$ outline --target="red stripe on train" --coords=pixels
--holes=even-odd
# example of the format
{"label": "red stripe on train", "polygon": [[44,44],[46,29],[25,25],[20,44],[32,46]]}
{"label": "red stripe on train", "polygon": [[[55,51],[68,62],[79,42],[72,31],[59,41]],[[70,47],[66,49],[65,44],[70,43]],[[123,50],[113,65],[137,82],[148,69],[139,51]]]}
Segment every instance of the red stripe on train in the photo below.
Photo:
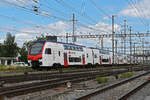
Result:
{"label": "red stripe on train", "polygon": [[67,60],[68,56],[67,58],[67,53],[64,53],[64,66],[66,66],[67,68],[68,64],[68,58]]}
{"label": "red stripe on train", "polygon": [[85,55],[82,55],[82,65],[85,66]]}

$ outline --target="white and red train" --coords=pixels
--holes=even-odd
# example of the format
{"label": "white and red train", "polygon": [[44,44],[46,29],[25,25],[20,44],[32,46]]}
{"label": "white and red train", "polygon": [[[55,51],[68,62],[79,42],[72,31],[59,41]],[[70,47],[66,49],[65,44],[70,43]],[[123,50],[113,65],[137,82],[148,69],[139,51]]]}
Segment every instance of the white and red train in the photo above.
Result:
{"label": "white and red train", "polygon": [[[28,58],[31,62],[33,68],[44,67],[59,67],[63,66],[67,67],[72,66],[92,66],[97,65],[95,66],[107,65],[111,65],[112,63],[112,53],[108,51],[104,50],[97,49],[95,48],[91,48],[79,45],[73,44],[69,44],[60,42],[42,41],[36,41],[31,47],[29,50],[28,54]],[[127,64],[126,56],[122,56],[115,54],[115,64]]]}

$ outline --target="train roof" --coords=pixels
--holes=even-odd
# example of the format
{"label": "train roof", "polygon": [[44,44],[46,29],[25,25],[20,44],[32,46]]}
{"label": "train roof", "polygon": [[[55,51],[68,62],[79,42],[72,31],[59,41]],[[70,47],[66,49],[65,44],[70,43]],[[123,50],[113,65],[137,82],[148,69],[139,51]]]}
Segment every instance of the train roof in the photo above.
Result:
{"label": "train roof", "polygon": [[34,42],[46,42],[57,43],[67,45],[71,45],[75,46],[86,47],[86,46],[76,44],[70,43],[59,42],[55,42],[50,40],[39,40]]}

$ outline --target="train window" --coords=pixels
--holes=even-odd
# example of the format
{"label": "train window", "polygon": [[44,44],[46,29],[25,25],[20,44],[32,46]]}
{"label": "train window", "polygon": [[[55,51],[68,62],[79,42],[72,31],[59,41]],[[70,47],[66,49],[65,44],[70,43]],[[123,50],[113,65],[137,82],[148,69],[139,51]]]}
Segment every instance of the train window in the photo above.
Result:
{"label": "train window", "polygon": [[84,48],[80,47],[80,51],[83,51],[83,49]]}
{"label": "train window", "polygon": [[77,47],[77,50],[80,51],[80,47]]}
{"label": "train window", "polygon": [[69,57],[69,62],[74,62],[72,57]]}
{"label": "train window", "polygon": [[102,62],[109,62],[109,59],[102,59]]}
{"label": "train window", "polygon": [[69,62],[81,62],[81,57],[69,57]]}
{"label": "train window", "polygon": [[68,44],[67,49],[68,50],[70,50],[70,46]]}
{"label": "train window", "polygon": [[72,46],[73,50],[77,50],[76,49],[73,45],[73,48]]}
{"label": "train window", "polygon": [[70,46],[72,51],[73,49],[74,51],[74,47],[72,46]]}
{"label": "train window", "polygon": [[45,53],[46,54],[51,54],[51,48],[46,48]]}
{"label": "train window", "polygon": [[60,50],[58,53],[59,57],[60,55]]}
{"label": "train window", "polygon": [[67,50],[68,48],[68,46],[66,45],[64,45],[64,49]]}
{"label": "train window", "polygon": [[77,47],[75,45],[74,50],[77,50]]}

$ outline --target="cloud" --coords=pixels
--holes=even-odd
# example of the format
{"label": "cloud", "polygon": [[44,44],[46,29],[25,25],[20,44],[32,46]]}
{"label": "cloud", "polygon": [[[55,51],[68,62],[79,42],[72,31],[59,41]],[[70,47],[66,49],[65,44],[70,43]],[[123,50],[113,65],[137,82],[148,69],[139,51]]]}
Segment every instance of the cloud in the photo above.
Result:
{"label": "cloud", "polygon": [[51,24],[39,26],[36,26],[36,28],[26,27],[27,28],[23,27],[18,30],[20,31],[16,33],[18,34],[15,34],[16,38],[16,41],[19,46],[22,46],[23,43],[27,41],[33,40],[37,37],[35,36],[39,36],[43,34],[44,35],[63,35],[67,32],[69,32],[70,28],[70,27],[69,23],[60,21],[52,24]]}
{"label": "cloud", "polygon": [[[120,12],[121,16],[122,15],[128,16],[135,17],[148,18],[146,19],[150,18],[150,8],[149,3],[150,5],[150,0],[141,0],[138,2],[134,3],[134,5],[130,6],[132,5],[128,5],[125,9]],[[130,3],[130,0],[129,1]]]}
{"label": "cloud", "polygon": [[[16,33],[18,34],[15,34],[16,38],[16,40],[17,44],[21,47],[24,42],[32,40],[36,38],[36,36],[40,36],[41,34],[46,35],[64,35],[64,37],[66,33],[70,33],[68,34],[72,35],[72,24],[70,22],[66,22],[58,21],[58,22],[46,25],[38,26],[36,27],[38,28],[25,27],[27,28],[23,27],[18,30],[21,31]],[[78,27],[75,32],[75,34],[85,35],[86,33],[86,35],[90,33],[91,34],[111,34],[111,25],[100,22],[94,25],[90,25],[87,27],[89,27],[95,30],[93,30],[83,27]],[[95,47],[97,42],[99,45],[99,40],[98,38],[94,38],[92,39],[77,39],[77,42],[76,43],[88,46],[92,46]],[[104,40],[105,44],[111,45],[111,39],[107,39],[109,38],[105,39]],[[115,27],[116,25],[116,31],[119,31],[120,27],[120,26],[116,24]],[[65,41],[65,39],[62,40]],[[70,41],[71,43],[71,38]]]}
{"label": "cloud", "polygon": [[108,16],[104,16],[103,19],[104,20],[109,20],[109,17]]}

